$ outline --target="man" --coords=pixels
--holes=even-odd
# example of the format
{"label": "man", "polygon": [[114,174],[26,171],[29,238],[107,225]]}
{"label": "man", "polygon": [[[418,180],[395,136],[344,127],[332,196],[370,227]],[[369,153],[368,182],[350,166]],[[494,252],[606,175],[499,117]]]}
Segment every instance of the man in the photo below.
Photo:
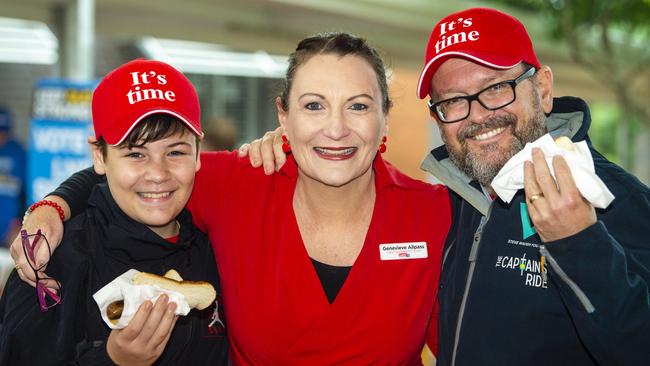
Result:
{"label": "man", "polygon": [[[440,21],[432,31],[418,87],[419,98],[430,97],[429,105],[445,145],[434,149],[421,166],[450,187],[454,207],[453,224],[446,245],[440,287],[440,331],[438,365],[650,365],[650,353],[645,349],[650,335],[650,307],[648,286],[650,272],[650,190],[634,177],[606,159],[592,147],[587,132],[590,122],[589,110],[584,101],[574,97],[552,98],[553,79],[550,68],[539,64],[526,29],[517,19],[495,10],[474,8],[449,15]],[[580,196],[565,160],[556,156],[552,161],[557,180],[552,178],[541,150],[533,150],[533,162],[525,165],[525,191],[520,191],[509,204],[495,198],[490,182],[507,161],[527,144],[548,132],[555,136],[566,135],[574,141],[587,140],[597,173],[616,198],[607,209],[595,209]],[[538,235],[531,235],[527,212]]]}
{"label": "man", "polygon": [[15,236],[19,224],[18,220],[24,211],[24,187],[26,163],[26,156],[23,147],[15,140],[11,136],[11,123],[9,111],[0,107],[0,207],[3,207],[0,211],[0,246],[8,245]]}

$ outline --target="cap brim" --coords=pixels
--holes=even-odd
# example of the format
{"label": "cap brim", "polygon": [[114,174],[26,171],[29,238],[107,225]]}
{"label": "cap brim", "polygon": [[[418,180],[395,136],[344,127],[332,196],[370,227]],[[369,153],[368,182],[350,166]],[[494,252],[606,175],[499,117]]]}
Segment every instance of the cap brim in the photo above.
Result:
{"label": "cap brim", "polygon": [[419,99],[424,99],[429,93],[431,81],[434,73],[445,61],[451,58],[463,58],[480,64],[489,67],[499,69],[508,69],[513,67],[520,63],[522,59],[517,59],[507,56],[481,52],[465,52],[451,51],[449,52],[441,53],[429,61],[422,70],[418,83],[417,92]]}
{"label": "cap brim", "polygon": [[151,115],[160,113],[169,115],[173,116],[177,118],[187,126],[193,132],[200,137],[203,137],[203,132],[195,127],[190,121],[187,117],[177,112],[167,109],[161,109],[157,108],[157,109],[148,110],[143,113],[139,113],[135,116],[124,117],[134,121],[129,128],[120,138],[117,142],[113,143],[106,141],[110,145],[118,145],[123,142],[126,138],[137,125],[145,118]]}

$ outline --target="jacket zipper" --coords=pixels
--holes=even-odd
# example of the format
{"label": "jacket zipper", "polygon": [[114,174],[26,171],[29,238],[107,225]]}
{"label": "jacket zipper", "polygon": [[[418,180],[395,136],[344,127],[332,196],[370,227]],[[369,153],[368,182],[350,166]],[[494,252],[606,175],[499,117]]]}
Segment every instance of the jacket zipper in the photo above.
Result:
{"label": "jacket zipper", "polygon": [[489,219],[492,209],[492,204],[490,204],[487,214],[481,218],[481,221],[474,235],[472,245],[468,259],[470,263],[466,283],[457,321],[451,365],[455,365],[460,332],[465,308],[470,287],[473,277],[479,246],[481,240],[483,228]]}
{"label": "jacket zipper", "polygon": [[549,264],[555,271],[560,279],[568,285],[582,305],[587,313],[593,313],[595,310],[595,308],[589,299],[586,295],[572,279],[565,273],[557,262],[544,245],[540,245],[540,252],[543,256],[547,258]]}

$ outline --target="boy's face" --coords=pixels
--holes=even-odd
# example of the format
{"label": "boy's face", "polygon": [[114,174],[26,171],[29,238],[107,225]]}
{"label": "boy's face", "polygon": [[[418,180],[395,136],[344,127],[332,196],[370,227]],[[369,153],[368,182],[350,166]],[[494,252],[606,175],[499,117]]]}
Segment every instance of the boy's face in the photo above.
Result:
{"label": "boy's face", "polygon": [[196,136],[187,131],[183,133],[177,133],[169,137],[134,148],[107,146],[107,153],[105,158],[98,148],[94,148],[93,154],[95,170],[100,174],[105,174],[111,194],[118,205],[129,217],[147,226],[163,238],[177,235],[175,219],[186,204],[192,191],[195,175],[200,167],[200,161],[197,156]]}

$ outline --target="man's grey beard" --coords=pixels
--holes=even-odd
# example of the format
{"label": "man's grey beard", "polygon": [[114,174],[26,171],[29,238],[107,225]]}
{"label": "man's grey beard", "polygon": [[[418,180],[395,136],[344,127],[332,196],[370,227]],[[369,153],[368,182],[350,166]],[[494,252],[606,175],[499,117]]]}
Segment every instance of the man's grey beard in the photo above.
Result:
{"label": "man's grey beard", "polygon": [[[524,122],[516,129],[517,118],[511,114],[504,116],[489,118],[484,122],[479,124],[473,124],[458,132],[457,138],[461,146],[460,152],[450,148],[443,133],[442,135],[443,141],[447,146],[450,158],[455,165],[469,177],[476,180],[484,187],[488,187],[496,175],[510,158],[523,149],[526,143],[534,141],[546,134],[545,115],[537,98],[532,98],[535,102],[533,107],[536,112],[529,120]],[[500,147],[496,144],[487,145],[480,151],[473,151],[468,148],[466,140],[469,136],[474,136],[499,127],[511,128],[513,137],[509,147],[495,159],[482,160],[482,156],[495,151]]]}

